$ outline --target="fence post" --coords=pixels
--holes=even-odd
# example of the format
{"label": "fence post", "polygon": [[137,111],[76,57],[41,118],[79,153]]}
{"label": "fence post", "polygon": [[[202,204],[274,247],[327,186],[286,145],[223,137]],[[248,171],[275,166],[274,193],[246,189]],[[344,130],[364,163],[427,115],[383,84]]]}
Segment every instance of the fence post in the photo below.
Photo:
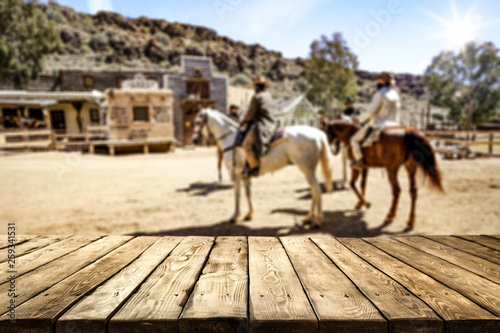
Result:
{"label": "fence post", "polygon": [[492,133],[490,133],[489,138],[488,150],[490,158],[492,155],[493,157],[493,146],[494,134]]}

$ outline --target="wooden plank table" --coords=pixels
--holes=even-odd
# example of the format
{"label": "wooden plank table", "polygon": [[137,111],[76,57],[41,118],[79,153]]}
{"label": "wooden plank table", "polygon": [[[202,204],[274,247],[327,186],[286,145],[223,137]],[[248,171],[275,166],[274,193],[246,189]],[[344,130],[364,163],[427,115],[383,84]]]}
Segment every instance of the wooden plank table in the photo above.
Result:
{"label": "wooden plank table", "polygon": [[6,236],[0,236],[0,287],[0,332],[326,332],[500,332],[500,239],[499,235],[465,236],[416,236],[367,238],[301,237],[173,237],[91,236],[46,236],[24,235],[17,238],[15,264],[7,260],[8,242]]}

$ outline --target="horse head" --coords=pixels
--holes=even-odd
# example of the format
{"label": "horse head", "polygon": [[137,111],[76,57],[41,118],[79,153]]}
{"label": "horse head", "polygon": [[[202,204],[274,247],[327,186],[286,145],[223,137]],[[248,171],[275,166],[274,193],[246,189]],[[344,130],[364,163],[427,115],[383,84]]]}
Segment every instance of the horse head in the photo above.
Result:
{"label": "horse head", "polygon": [[195,145],[199,145],[203,142],[203,138],[207,136],[208,128],[207,124],[209,115],[208,114],[208,109],[203,109],[198,112],[198,113],[195,119],[195,121],[194,125],[195,125],[192,137],[192,143]]}

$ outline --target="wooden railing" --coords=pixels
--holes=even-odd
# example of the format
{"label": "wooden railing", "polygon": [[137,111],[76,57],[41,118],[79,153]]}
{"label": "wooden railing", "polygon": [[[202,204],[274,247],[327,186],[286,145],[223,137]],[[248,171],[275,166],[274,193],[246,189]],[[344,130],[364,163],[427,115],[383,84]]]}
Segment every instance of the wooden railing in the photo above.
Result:
{"label": "wooden railing", "polygon": [[495,131],[424,131],[429,140],[433,141],[437,141],[439,143],[456,144],[466,146],[488,146],[488,155],[491,156],[493,155],[493,147],[496,145],[500,145],[500,130]]}

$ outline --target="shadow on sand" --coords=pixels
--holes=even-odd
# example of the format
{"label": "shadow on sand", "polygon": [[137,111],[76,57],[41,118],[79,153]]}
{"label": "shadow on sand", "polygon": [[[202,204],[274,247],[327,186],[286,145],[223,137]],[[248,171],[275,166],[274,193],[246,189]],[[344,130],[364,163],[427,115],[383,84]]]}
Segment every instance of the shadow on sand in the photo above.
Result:
{"label": "shadow on sand", "polygon": [[234,186],[231,184],[222,184],[215,182],[206,183],[204,182],[196,182],[192,183],[186,188],[177,189],[177,192],[185,192],[192,195],[197,196],[206,196],[213,192],[224,190],[228,190]]}
{"label": "shadow on sand", "polygon": [[196,227],[190,227],[149,233],[145,232],[132,233],[131,236],[240,236],[285,236],[304,235],[312,233],[318,233],[329,234],[336,237],[373,237],[381,235],[397,235],[404,232],[390,232],[383,230],[387,225],[383,224],[370,230],[367,226],[366,222],[362,220],[364,212],[355,210],[349,211],[324,211],[324,222],[320,228],[312,228],[302,225],[300,222],[306,215],[308,211],[289,208],[272,210],[271,214],[289,214],[296,217],[296,222],[294,226],[290,227],[272,227],[250,228],[252,222],[239,222],[235,224],[226,221],[222,221],[213,225]]}

